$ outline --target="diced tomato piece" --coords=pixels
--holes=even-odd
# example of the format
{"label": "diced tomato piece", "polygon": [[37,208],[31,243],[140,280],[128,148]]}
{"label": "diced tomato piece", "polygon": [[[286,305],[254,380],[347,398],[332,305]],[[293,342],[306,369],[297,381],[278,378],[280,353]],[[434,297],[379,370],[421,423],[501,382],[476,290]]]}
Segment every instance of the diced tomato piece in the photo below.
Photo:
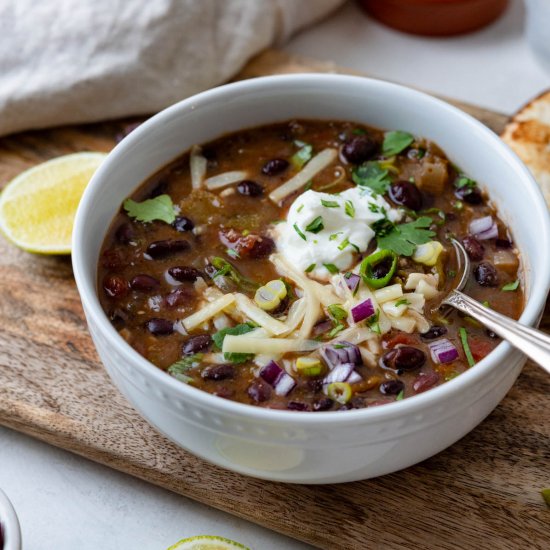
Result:
{"label": "diced tomato piece", "polygon": [[413,345],[417,343],[417,339],[409,334],[404,333],[400,333],[385,342],[385,348],[391,349],[400,344],[405,345]]}
{"label": "diced tomato piece", "polygon": [[491,342],[473,337],[469,339],[469,345],[472,355],[477,363],[478,362],[485,357],[494,349],[495,345]]}

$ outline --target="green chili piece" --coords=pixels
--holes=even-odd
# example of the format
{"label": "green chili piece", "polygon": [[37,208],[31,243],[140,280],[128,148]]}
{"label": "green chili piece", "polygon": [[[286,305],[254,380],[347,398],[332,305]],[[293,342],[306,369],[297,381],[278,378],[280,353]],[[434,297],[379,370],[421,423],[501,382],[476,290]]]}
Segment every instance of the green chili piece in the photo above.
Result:
{"label": "green chili piece", "polygon": [[[364,282],[372,288],[377,289],[384,287],[390,282],[396,270],[398,257],[396,253],[390,250],[382,249],[364,258],[360,266],[360,274]],[[389,259],[391,262],[388,272],[382,277],[377,277],[374,270],[376,266],[382,263],[386,263]]]}

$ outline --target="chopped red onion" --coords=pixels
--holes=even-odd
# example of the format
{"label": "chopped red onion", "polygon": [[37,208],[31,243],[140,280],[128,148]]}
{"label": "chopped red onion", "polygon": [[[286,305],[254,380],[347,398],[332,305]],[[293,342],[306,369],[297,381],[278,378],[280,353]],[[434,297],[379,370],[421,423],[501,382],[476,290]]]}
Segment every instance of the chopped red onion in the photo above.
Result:
{"label": "chopped red onion", "polygon": [[340,364],[334,367],[327,375],[323,380],[323,384],[328,384],[336,382],[343,382],[347,381],[354,370],[355,366],[353,363],[346,363],[344,364]]}
{"label": "chopped red onion", "polygon": [[359,366],[363,364],[361,354],[359,349],[357,346],[346,341],[340,341],[338,342],[321,348],[321,354],[330,369],[332,369],[338,365],[343,364],[350,363],[355,366]]}
{"label": "chopped red onion", "polygon": [[448,363],[458,359],[459,355],[457,348],[446,338],[442,338],[434,341],[429,344],[430,351],[432,359],[435,363],[439,364]]}
{"label": "chopped red onion", "polygon": [[346,285],[352,293],[356,293],[355,292],[359,284],[361,279],[359,275],[354,273],[348,272],[344,277],[344,278]]}
{"label": "chopped red onion", "polygon": [[352,318],[355,323],[362,321],[374,315],[375,311],[371,298],[368,298],[351,309]]}
{"label": "chopped red onion", "polygon": [[361,375],[357,372],[356,371],[352,371],[350,375],[346,381],[351,384],[357,383],[362,381],[363,379]]}
{"label": "chopped red onion", "polygon": [[476,219],[471,221],[469,227],[470,233],[480,240],[484,240],[496,238],[498,237],[498,228],[496,223],[491,216],[485,216],[485,217]]}
{"label": "chopped red onion", "polygon": [[261,369],[259,373],[260,377],[262,378],[273,387],[277,395],[285,396],[289,394],[291,390],[295,387],[296,383],[292,377],[274,361],[271,361]]}

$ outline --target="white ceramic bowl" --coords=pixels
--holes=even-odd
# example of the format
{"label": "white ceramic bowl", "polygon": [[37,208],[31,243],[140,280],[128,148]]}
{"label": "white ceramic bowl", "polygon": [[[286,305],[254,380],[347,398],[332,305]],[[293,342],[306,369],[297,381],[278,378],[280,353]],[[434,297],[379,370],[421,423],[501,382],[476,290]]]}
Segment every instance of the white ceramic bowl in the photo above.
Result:
{"label": "white ceramic bowl", "polygon": [[228,132],[294,118],[335,119],[355,121],[382,128],[405,130],[436,141],[449,157],[486,188],[512,232],[522,255],[528,301],[520,321],[533,326],[541,316],[550,282],[550,225],[547,209],[539,189],[521,162],[491,131],[466,114],[430,96],[393,84],[364,78],[333,75],[294,75],[261,78],[223,86],[197,95],[168,108],[143,124],[113,150],[94,176],[83,197],[75,223],[73,246],[74,272],[91,333],[102,360],[117,387],[154,427],[180,446],[213,463],[244,474],[279,481],[301,483],[343,482],[378,476],[410,466],[448,447],[475,427],[496,407],[515,381],[526,359],[504,342],[475,367],[444,385],[394,404],[374,408],[342,412],[306,413],[264,409],[219,398],[175,380],[140,356],[117,333],[102,310],[96,294],[96,265],[103,238],[121,203],[142,181],[196,143],[205,143]]}
{"label": "white ceramic bowl", "polygon": [[0,546],[0,550],[21,550],[21,535],[19,522],[15,511],[10,501],[5,493],[0,488],[0,521],[1,529],[4,541],[4,545]]}

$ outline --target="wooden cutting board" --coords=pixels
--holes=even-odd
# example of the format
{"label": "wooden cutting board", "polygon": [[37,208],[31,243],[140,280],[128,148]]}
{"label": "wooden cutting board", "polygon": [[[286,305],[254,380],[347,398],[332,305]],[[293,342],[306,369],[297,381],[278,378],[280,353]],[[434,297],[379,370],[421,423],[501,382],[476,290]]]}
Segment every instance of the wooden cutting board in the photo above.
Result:
{"label": "wooden cutting board", "polygon": [[[0,238],[0,419],[1,424],[199,501],[322,548],[339,549],[485,549],[548,548],[550,516],[539,491],[550,484],[550,379],[532,364],[527,365],[515,386],[495,411],[478,428],[449,449],[410,469],[372,480],[339,485],[315,486],[292,486],[248,478],[213,466],[176,447],[149,427],[116,390],[99,361],[89,336],[68,258],[34,256],[18,250]],[[78,151],[110,151],[116,135],[128,120],[24,133],[0,140],[0,182],[2,186],[22,170],[55,156]],[[251,61],[238,78],[288,72],[337,71],[334,66],[292,57],[270,50]],[[503,115],[467,105],[458,104],[499,133],[507,118]],[[550,331],[550,307],[541,326]]]}

